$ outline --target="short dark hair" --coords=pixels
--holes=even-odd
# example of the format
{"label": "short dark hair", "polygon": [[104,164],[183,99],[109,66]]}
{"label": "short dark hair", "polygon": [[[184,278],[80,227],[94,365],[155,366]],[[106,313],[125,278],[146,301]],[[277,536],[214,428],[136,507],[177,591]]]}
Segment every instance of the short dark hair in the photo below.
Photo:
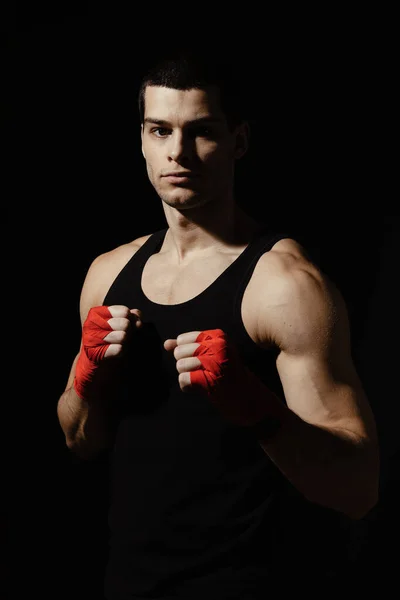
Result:
{"label": "short dark hair", "polygon": [[216,86],[219,91],[221,107],[227,119],[228,126],[232,128],[247,120],[247,113],[242,92],[243,87],[238,77],[234,62],[205,52],[197,53],[190,51],[182,51],[175,54],[163,56],[151,66],[141,80],[138,96],[138,102],[140,122],[144,123],[145,101],[145,91],[147,86],[160,86],[179,90],[204,89],[210,86]]}

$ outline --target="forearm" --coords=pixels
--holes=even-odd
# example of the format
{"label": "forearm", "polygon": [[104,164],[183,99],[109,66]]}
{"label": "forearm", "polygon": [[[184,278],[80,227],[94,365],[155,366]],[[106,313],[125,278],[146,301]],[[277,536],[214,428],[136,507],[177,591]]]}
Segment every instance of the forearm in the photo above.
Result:
{"label": "forearm", "polygon": [[108,405],[104,399],[97,402],[93,401],[89,403],[81,399],[77,394],[73,386],[64,392],[58,401],[57,410],[58,419],[65,436],[66,443],[69,449],[82,458],[88,459],[93,457],[101,451],[109,446],[111,437],[111,425]]}
{"label": "forearm", "polygon": [[345,430],[327,428],[306,423],[285,406],[279,410],[278,420],[280,424],[275,432],[263,438],[261,427],[258,436],[261,447],[292,484],[309,500],[344,513],[353,518],[361,518],[375,505],[377,498],[379,471],[379,460],[376,442],[359,438],[354,434]]}

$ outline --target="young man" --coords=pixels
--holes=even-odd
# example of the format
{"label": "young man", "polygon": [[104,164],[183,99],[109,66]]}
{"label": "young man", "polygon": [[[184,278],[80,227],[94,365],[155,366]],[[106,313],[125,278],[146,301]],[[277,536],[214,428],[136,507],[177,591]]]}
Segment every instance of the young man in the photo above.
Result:
{"label": "young man", "polygon": [[306,573],[301,555],[309,546],[305,538],[295,541],[290,531],[295,522],[322,511],[349,519],[362,519],[377,502],[379,459],[374,418],[352,360],[348,318],[344,300],[335,285],[311,262],[297,240],[270,230],[242,211],[235,199],[235,163],[246,153],[250,133],[228,71],[189,56],[160,63],[143,80],[139,101],[143,153],[150,181],[162,201],[167,227],[98,256],[90,266],[81,293],[82,342],[58,405],[58,415],[69,449],[88,459],[107,449],[111,455],[110,553],[105,586],[107,599],[158,598],[241,598],[264,598],[273,585],[283,585],[279,573],[300,577],[307,586],[319,576],[310,556]]}

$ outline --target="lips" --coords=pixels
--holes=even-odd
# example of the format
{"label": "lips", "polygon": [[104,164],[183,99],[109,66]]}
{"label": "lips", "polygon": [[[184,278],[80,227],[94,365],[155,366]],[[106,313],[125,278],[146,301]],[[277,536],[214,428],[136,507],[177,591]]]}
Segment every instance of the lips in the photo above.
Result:
{"label": "lips", "polygon": [[189,178],[194,177],[197,175],[195,173],[188,171],[181,171],[179,172],[170,172],[165,174],[164,177],[175,177],[180,178],[178,177],[185,178]]}
{"label": "lips", "polygon": [[195,173],[187,171],[188,172],[172,172],[166,174],[162,177],[168,181],[166,182],[176,185],[190,184],[197,176]]}

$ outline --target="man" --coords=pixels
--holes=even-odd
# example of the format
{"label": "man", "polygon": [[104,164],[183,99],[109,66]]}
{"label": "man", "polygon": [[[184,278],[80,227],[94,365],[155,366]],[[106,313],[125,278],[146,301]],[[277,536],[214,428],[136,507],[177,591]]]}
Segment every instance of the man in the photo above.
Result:
{"label": "man", "polygon": [[69,449],[88,460],[103,451],[109,452],[111,468],[110,553],[105,586],[107,599],[170,598],[262,598],[275,584],[283,586],[282,573],[303,578],[301,585],[330,574],[329,556],[323,554],[324,574],[320,575],[310,556],[306,572],[295,564],[306,564],[301,555],[309,546],[305,535],[296,543],[296,523],[321,512],[347,519],[362,519],[377,502],[379,459],[374,418],[352,360],[346,305],[338,289],[308,258],[300,243],[283,233],[273,232],[245,213],[236,202],[234,184],[236,162],[246,153],[249,141],[248,123],[241,112],[239,93],[225,69],[190,56],[160,62],[144,77],[139,96],[142,146],[148,177],[162,202],[167,227],[98,256],[90,266],[81,293],[82,342],[58,405],[58,415]]}

